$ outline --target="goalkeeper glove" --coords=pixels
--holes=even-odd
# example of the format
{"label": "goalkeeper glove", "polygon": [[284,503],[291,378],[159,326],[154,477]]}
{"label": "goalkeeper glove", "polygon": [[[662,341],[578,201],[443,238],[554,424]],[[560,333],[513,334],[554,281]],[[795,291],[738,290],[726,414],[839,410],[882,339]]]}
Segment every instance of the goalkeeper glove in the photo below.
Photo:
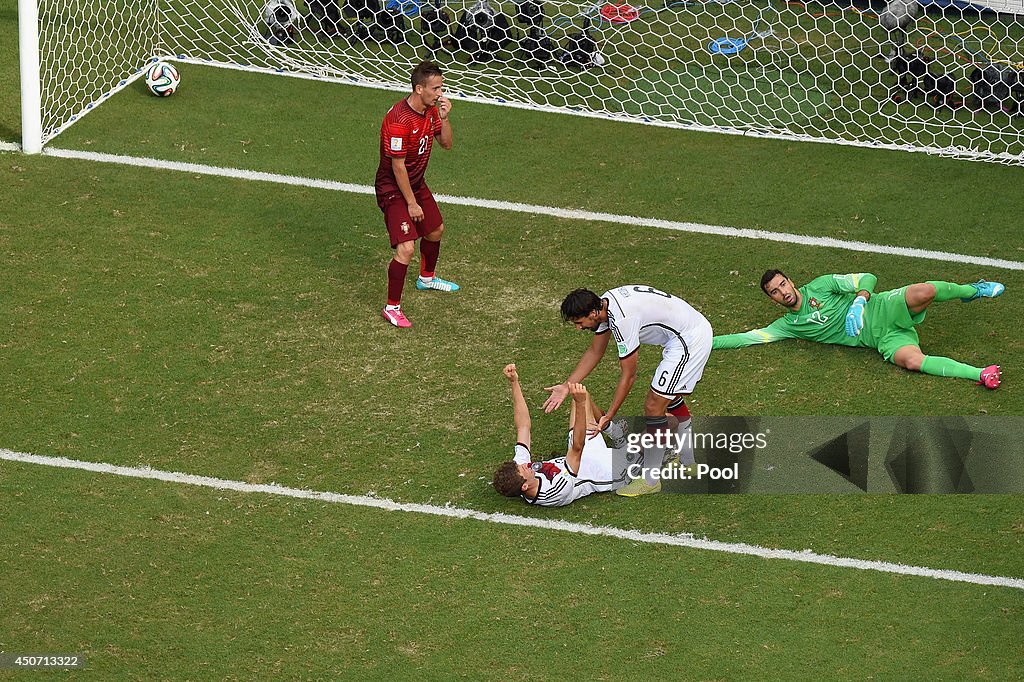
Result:
{"label": "goalkeeper glove", "polygon": [[845,332],[847,336],[854,337],[858,336],[861,332],[864,326],[864,311],[867,301],[863,296],[857,296],[851,306],[846,316],[845,323]]}

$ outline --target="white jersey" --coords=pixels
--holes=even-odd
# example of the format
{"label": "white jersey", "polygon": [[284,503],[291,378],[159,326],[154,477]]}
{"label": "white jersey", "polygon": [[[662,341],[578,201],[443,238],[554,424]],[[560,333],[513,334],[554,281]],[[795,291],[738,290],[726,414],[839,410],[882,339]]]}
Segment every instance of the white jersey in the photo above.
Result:
{"label": "white jersey", "polygon": [[667,397],[691,393],[701,377],[712,348],[713,329],[707,319],[684,300],[646,285],[625,285],[605,292],[601,298],[608,300],[608,322],[600,324],[595,331],[600,334],[611,331],[621,360],[637,352],[641,344],[663,346],[663,357],[656,370],[650,386],[653,391]]}
{"label": "white jersey", "polygon": [[[623,471],[617,477],[613,473],[613,451],[606,443],[603,435],[586,440],[578,472],[573,472],[566,463],[566,457],[562,456],[541,462],[533,462],[532,466],[539,481],[537,496],[531,499],[521,494],[526,503],[554,507],[563,506],[592,493],[612,491],[627,482]],[[516,443],[514,461],[519,464],[532,462],[530,450],[521,443]],[[571,448],[572,436],[570,431],[569,444]]]}
{"label": "white jersey", "polygon": [[712,329],[707,319],[684,300],[646,285],[625,285],[605,292],[601,298],[608,300],[608,322],[600,324],[595,333],[612,332],[620,358],[625,358],[638,350],[640,344],[658,345],[665,347],[677,342],[686,345],[688,340],[701,338]]}

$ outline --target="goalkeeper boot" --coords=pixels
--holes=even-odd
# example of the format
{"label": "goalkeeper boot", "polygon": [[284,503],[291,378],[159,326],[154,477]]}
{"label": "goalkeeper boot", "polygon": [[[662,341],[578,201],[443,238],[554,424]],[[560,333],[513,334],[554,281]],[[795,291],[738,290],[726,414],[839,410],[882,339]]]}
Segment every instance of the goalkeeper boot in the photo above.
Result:
{"label": "goalkeeper boot", "polygon": [[981,377],[977,384],[985,386],[988,389],[993,390],[997,389],[1000,384],[1001,376],[1000,367],[997,365],[992,365],[983,369],[981,373]]}
{"label": "goalkeeper boot", "polygon": [[969,302],[981,298],[995,298],[1002,294],[1005,290],[1005,286],[997,282],[990,282],[982,279],[977,282],[970,285],[976,288],[977,293],[972,296],[965,298],[961,298],[961,302]]}
{"label": "goalkeeper boot", "polygon": [[446,292],[454,292],[459,290],[460,288],[457,284],[440,278],[436,276],[426,279],[421,276],[417,278],[416,285],[416,290],[434,290]]}
{"label": "goalkeeper boot", "polygon": [[659,480],[653,485],[648,485],[642,477],[634,480],[629,484],[615,491],[617,495],[627,497],[635,497],[650,494],[659,493],[661,490],[661,481]]}
{"label": "goalkeeper boot", "polygon": [[386,306],[382,312],[382,317],[391,324],[396,327],[403,328],[410,328],[412,325],[410,321],[406,318],[401,309],[400,306]]}

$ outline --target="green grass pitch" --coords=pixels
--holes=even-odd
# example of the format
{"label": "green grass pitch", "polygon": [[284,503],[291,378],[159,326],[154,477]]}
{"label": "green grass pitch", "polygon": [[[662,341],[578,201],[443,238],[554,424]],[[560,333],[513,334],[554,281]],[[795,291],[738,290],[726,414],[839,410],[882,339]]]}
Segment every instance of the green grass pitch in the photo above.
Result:
{"label": "green grass pitch", "polygon": [[[448,228],[439,273],[464,285],[454,297],[406,291],[412,333],[401,333],[379,320],[389,250],[378,210],[370,196],[6,152],[0,156],[0,263],[0,448],[241,480],[667,533],[1017,578],[1024,577],[1024,507],[1019,496],[662,495],[632,500],[596,495],[562,510],[531,509],[495,495],[487,481],[514,437],[502,364],[517,361],[533,413],[537,451],[555,451],[563,441],[565,413],[541,415],[542,387],[564,378],[588,340],[558,320],[557,305],[568,289],[644,282],[681,295],[702,310],[720,332],[768,323],[776,315],[755,284],[765,267],[780,266],[801,282],[824,272],[872,271],[884,288],[927,279],[1000,278],[1008,292],[995,302],[935,305],[921,330],[924,349],[975,364],[999,362],[1007,373],[1001,390],[902,372],[871,353],[794,343],[714,354],[692,402],[697,415],[1024,415],[1021,271],[442,205]],[[0,651],[85,653],[85,679],[523,679],[865,679],[1016,679],[1024,675],[1024,592],[1015,590],[678,548],[121,478],[0,462]],[[1024,260],[1019,230],[1021,169],[910,154],[701,134],[454,102],[455,149],[435,152],[428,175],[434,192]],[[182,90],[164,101],[129,87],[58,137],[53,146],[370,184],[381,116],[399,94],[184,65]],[[18,140],[16,13],[0,9],[0,140]],[[609,400],[618,369],[606,360],[587,383],[600,403]],[[642,377],[654,368],[653,354],[641,352]],[[641,410],[639,385],[626,409]]]}

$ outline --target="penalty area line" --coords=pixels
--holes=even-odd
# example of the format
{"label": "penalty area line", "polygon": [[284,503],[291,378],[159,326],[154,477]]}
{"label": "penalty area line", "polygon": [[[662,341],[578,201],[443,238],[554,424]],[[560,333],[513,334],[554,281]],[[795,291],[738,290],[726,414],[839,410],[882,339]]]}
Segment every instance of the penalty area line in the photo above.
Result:
{"label": "penalty area line", "polygon": [[[939,251],[754,229],[710,225],[504,201],[437,194],[435,198],[439,203],[568,219],[644,227],[652,227],[673,231],[759,240],[932,260],[943,262],[960,263],[1011,270],[1024,271],[1024,262]],[[46,147],[42,154],[56,157],[182,172],[370,195],[375,194],[372,186],[362,185],[280,174],[140,157]]]}
{"label": "penalty area line", "polygon": [[160,481],[242,493],[264,494],[330,503],[491,523],[614,538],[633,542],[682,547],[731,554],[752,556],[773,560],[784,560],[842,568],[846,568],[1024,590],[1024,579],[907,565],[881,561],[856,559],[805,551],[774,549],[751,544],[716,541],[685,534],[664,534],[540,518],[533,518],[501,513],[488,513],[463,508],[414,503],[400,503],[384,498],[291,488],[273,484],[257,484],[141,467],[131,467],[14,452],[0,448],[0,459],[10,461],[134,478]]}

